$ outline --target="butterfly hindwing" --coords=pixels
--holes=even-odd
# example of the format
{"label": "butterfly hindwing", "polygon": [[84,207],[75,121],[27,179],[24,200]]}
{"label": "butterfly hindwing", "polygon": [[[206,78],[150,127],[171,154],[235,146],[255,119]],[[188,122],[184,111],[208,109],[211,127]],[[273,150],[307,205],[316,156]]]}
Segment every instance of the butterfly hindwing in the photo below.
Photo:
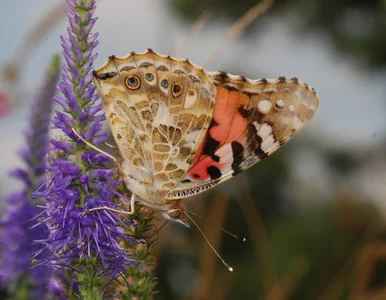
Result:
{"label": "butterfly hindwing", "polygon": [[194,158],[192,165],[183,179],[176,187],[167,194],[168,199],[174,199],[186,197],[206,190],[236,175],[271,154],[284,144],[294,135],[310,120],[318,106],[318,97],[313,89],[295,78],[287,78],[281,77],[274,79],[249,80],[242,77],[233,76],[222,72],[209,73],[217,89],[217,94],[213,117],[208,131]]}

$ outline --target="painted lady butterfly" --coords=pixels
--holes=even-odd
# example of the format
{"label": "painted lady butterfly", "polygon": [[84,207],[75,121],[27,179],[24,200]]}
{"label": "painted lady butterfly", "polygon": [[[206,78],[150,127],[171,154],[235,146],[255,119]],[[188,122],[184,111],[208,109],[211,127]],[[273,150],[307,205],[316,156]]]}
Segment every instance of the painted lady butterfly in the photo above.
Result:
{"label": "painted lady butterfly", "polygon": [[136,200],[148,206],[162,210],[165,217],[185,224],[184,220],[184,208],[180,200],[207,190],[245,170],[274,152],[299,131],[313,116],[318,106],[318,97],[313,88],[295,78],[286,78],[249,80],[241,76],[235,76],[222,72],[208,72],[186,60],[180,60],[157,54],[149,48],[145,53],[132,53],[122,58],[113,56],[100,68],[94,71],[94,81],[102,100],[105,114],[120,152],[119,169],[129,190],[133,192]]}

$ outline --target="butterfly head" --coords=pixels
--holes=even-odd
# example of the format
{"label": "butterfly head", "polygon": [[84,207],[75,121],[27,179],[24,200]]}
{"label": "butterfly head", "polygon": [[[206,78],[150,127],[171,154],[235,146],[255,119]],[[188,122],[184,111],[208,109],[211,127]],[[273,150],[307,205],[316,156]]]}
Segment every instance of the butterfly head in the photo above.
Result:
{"label": "butterfly head", "polygon": [[185,219],[185,207],[181,200],[173,200],[167,204],[168,210],[162,213],[165,219],[173,221],[181,224],[187,227],[191,227],[190,226]]}

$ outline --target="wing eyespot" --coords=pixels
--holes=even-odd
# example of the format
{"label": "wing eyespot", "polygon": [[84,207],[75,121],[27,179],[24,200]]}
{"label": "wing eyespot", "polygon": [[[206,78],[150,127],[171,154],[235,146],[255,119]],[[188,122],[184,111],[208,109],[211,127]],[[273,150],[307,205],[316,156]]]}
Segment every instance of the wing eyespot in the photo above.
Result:
{"label": "wing eyespot", "polygon": [[155,76],[151,73],[146,73],[145,76],[146,80],[150,82],[153,81],[154,77]]}
{"label": "wing eyespot", "polygon": [[182,87],[180,83],[175,82],[174,84],[173,82],[172,89],[172,93],[173,97],[177,97],[181,95],[182,91]]}
{"label": "wing eyespot", "polygon": [[138,77],[134,75],[131,75],[126,78],[125,83],[126,87],[132,90],[137,90],[140,86],[141,83],[139,78]]}
{"label": "wing eyespot", "polygon": [[163,79],[161,82],[161,86],[166,89],[169,87],[169,83],[167,79]]}

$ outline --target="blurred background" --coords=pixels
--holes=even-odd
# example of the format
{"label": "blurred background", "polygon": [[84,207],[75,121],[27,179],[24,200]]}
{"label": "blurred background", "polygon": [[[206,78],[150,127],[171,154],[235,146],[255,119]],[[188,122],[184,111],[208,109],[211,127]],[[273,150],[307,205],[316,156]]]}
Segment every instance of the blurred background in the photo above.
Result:
{"label": "blurred background", "polygon": [[[211,71],[222,70],[254,79],[264,77],[295,76],[313,86],[319,94],[320,106],[314,118],[290,143],[256,166],[199,197],[186,199],[187,208],[207,219],[195,218],[220,254],[235,269],[232,274],[222,265],[196,228],[188,229],[176,224],[167,224],[158,234],[157,259],[158,299],[386,299],[386,134],[386,0],[285,0],[267,1],[266,12],[256,18],[233,40],[224,42],[230,27],[260,2],[251,0],[99,0],[96,14],[99,18],[94,29],[100,33],[96,66],[102,64],[109,55],[123,56],[130,52],[152,48],[158,53],[187,58]],[[7,172],[21,163],[16,154],[23,144],[22,131],[27,127],[26,118],[34,94],[38,88],[52,53],[60,51],[60,35],[66,32],[65,0],[13,0],[0,3],[0,71],[2,78],[0,84],[0,198],[19,188],[18,183],[8,177]],[[221,232],[220,227],[246,238],[244,243]],[[161,226],[164,220],[159,215],[156,226]]]}

